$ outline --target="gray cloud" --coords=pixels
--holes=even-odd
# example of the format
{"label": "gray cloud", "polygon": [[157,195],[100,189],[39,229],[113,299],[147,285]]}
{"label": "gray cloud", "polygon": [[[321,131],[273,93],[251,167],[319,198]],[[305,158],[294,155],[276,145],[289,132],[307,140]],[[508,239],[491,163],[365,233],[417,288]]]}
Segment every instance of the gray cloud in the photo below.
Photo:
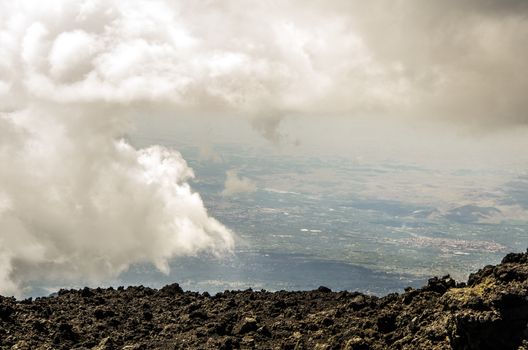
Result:
{"label": "gray cloud", "polygon": [[[40,6],[38,10],[31,7],[31,2],[3,4],[4,23],[2,44],[8,53],[0,62],[0,92],[18,84],[21,79],[16,68],[22,67],[24,72],[23,89],[37,97],[62,103],[109,102],[124,104],[143,102],[168,102],[175,108],[197,111],[229,111],[249,116],[303,114],[323,114],[412,116],[421,119],[442,118],[479,126],[527,123],[526,104],[523,92],[527,86],[525,57],[528,37],[527,6],[523,1],[332,1],[288,1],[277,4],[232,1],[214,2],[102,2],[93,0]],[[23,15],[8,18],[11,12]]]}
{"label": "gray cloud", "polygon": [[528,80],[522,72],[527,70],[526,61],[522,59],[526,54],[528,27],[526,5],[519,2],[505,1],[467,1],[457,2],[409,1],[395,2],[385,11],[375,11],[378,1],[366,6],[376,15],[357,18],[357,26],[376,60],[385,66],[395,65],[398,71],[393,77],[401,80],[405,87],[400,96],[407,106],[402,106],[402,113],[422,118],[435,117],[480,126],[508,125],[528,122],[527,105],[522,92],[528,86]]}
{"label": "gray cloud", "polygon": [[266,139],[273,143],[277,145],[283,141],[287,137],[280,130],[280,124],[283,118],[283,116],[275,114],[275,115],[262,115],[254,118],[251,122],[253,128],[262,136]]}

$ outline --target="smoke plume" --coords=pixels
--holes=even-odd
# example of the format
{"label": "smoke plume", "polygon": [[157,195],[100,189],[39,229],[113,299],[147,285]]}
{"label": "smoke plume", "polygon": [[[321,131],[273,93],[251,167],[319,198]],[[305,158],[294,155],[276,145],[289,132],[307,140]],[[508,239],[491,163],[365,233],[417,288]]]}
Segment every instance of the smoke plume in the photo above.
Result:
{"label": "smoke plume", "polygon": [[226,172],[226,179],[224,185],[224,189],[222,192],[222,196],[230,196],[235,194],[244,193],[254,192],[258,189],[253,181],[246,177],[240,177],[235,169],[231,169]]}
{"label": "smoke plume", "polygon": [[[136,103],[163,100],[163,72],[155,72],[154,61],[145,67],[132,55],[156,55],[128,45],[142,45],[141,38],[125,39],[125,27],[132,25],[123,16],[127,9],[102,8],[96,2],[39,4],[28,2],[19,4],[2,4],[0,27],[0,41],[3,54],[0,63],[3,110],[0,120],[0,293],[19,295],[35,281],[51,283],[93,283],[114,277],[134,263],[149,262],[167,273],[170,258],[204,251],[219,255],[232,250],[234,242],[232,233],[215,219],[209,217],[200,196],[192,191],[187,182],[194,174],[178,152],[157,146],[136,150],[121,137],[129,128],[128,111]],[[120,28],[107,28],[113,22]]]}

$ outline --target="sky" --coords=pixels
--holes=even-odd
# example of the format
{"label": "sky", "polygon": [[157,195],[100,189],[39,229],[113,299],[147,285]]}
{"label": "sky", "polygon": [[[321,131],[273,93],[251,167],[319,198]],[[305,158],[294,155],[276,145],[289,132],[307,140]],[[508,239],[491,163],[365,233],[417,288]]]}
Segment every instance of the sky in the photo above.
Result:
{"label": "sky", "polygon": [[[251,144],[269,143],[277,152],[298,153],[354,154],[361,161],[393,159],[446,169],[465,165],[470,169],[512,170],[509,185],[519,209],[526,209],[526,148],[528,99],[524,96],[528,86],[528,2],[511,0],[305,1],[104,1],[100,0],[39,2],[0,0],[0,294],[20,294],[36,279],[100,282],[118,275],[134,263],[151,263],[162,271],[167,271],[170,259],[204,253],[221,256],[233,252],[237,234],[209,214],[200,195],[189,185],[194,173],[177,149],[155,144],[135,148],[126,137],[148,127],[162,128],[179,122],[214,163],[214,146],[206,130],[227,129],[226,138],[248,138]],[[256,190],[253,181],[234,169],[226,175],[224,195]],[[407,185],[393,196],[413,191]]]}

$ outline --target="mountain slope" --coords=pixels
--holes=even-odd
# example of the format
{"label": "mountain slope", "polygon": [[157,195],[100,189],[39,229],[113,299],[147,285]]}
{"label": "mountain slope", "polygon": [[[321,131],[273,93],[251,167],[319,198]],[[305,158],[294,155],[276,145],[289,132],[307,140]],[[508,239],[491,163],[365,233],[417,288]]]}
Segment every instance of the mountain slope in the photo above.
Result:
{"label": "mountain slope", "polygon": [[184,292],[176,283],[157,290],[140,286],[114,289],[61,290],[57,296],[17,301],[12,298],[0,297],[0,349],[229,349],[413,349],[528,349],[528,252],[519,254],[508,254],[498,266],[487,266],[470,276],[467,283],[457,283],[448,276],[430,279],[427,285],[417,290],[408,288],[403,294],[391,294],[381,298],[353,292],[333,292],[323,286],[317,290],[300,292],[228,291],[214,295]]}

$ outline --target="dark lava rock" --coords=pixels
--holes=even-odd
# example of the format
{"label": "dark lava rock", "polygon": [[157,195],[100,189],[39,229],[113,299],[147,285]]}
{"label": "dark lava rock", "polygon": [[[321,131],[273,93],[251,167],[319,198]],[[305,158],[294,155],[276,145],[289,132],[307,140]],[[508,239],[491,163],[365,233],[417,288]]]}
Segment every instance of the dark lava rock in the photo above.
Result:
{"label": "dark lava rock", "polygon": [[9,321],[11,316],[14,312],[14,308],[9,305],[0,304],[0,320],[5,321]]}
{"label": "dark lava rock", "polygon": [[178,283],[174,283],[163,287],[159,290],[159,293],[164,296],[173,296],[184,293],[183,289],[180,287]]}
{"label": "dark lava rock", "polygon": [[94,317],[99,320],[115,316],[115,312],[111,310],[107,310],[103,308],[96,308],[94,312]]}
{"label": "dark lava rock", "polygon": [[263,326],[257,329],[257,333],[258,333],[265,337],[270,337],[272,336],[271,331],[265,326]]}
{"label": "dark lava rock", "polygon": [[82,297],[88,298],[93,296],[95,294],[87,287],[86,287],[82,289],[80,293]]}
{"label": "dark lava rock", "polygon": [[457,283],[448,276],[431,278],[422,289],[406,289],[404,294],[393,293],[381,298],[354,292],[332,292],[327,286],[306,292],[227,291],[211,296],[207,293],[184,292],[178,284],[167,285],[158,291],[143,286],[123,288],[62,290],[50,297],[18,301],[0,296],[0,350],[15,349],[136,350],[157,349],[326,349],[360,350],[379,349],[450,349],[470,350],[483,349],[528,349],[528,253],[509,253],[498,266],[487,266],[469,276],[468,283]]}
{"label": "dark lava rock", "polygon": [[501,264],[514,263],[519,263],[524,264],[528,263],[528,254],[522,253],[509,253],[502,259]]}
{"label": "dark lava rock", "polygon": [[67,340],[76,340],[78,336],[74,330],[72,325],[67,323],[61,323],[58,328],[59,332],[60,338]]}
{"label": "dark lava rock", "polygon": [[242,335],[251,332],[256,331],[258,328],[258,324],[256,319],[251,317],[245,317],[235,328],[235,334],[240,334]]}
{"label": "dark lava rock", "polygon": [[385,314],[383,315],[378,317],[377,323],[377,327],[380,333],[388,333],[393,332],[396,328],[396,315],[394,314]]}
{"label": "dark lava rock", "polygon": [[329,293],[333,291],[329,288],[325,286],[321,286],[319,287],[318,287],[317,291],[325,293]]}

